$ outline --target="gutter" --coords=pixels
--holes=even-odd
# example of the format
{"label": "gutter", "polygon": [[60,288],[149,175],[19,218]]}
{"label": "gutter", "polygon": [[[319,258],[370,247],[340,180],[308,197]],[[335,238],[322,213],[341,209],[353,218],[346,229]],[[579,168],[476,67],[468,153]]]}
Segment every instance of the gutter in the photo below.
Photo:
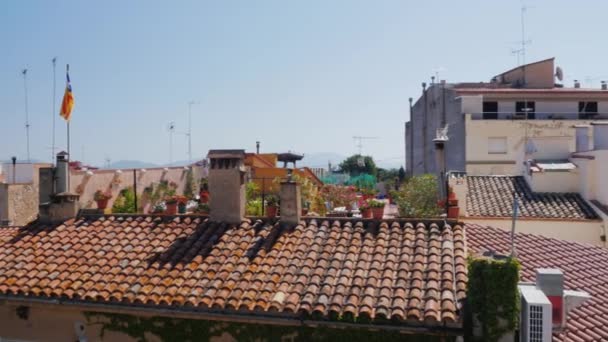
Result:
{"label": "gutter", "polygon": [[2,294],[0,300],[22,305],[28,305],[36,307],[54,307],[75,308],[85,311],[105,313],[126,314],[144,316],[153,316],[158,315],[167,317],[189,319],[220,321],[227,321],[237,323],[262,324],[301,327],[325,327],[341,329],[365,329],[373,331],[395,331],[405,334],[415,334],[463,336],[464,332],[460,323],[453,327],[445,323],[433,327],[423,326],[424,322],[420,322],[421,326],[404,326],[350,323],[333,321],[322,321],[301,319],[294,315],[286,317],[284,313],[280,316],[264,315],[254,315],[236,311],[219,310],[215,311],[199,311],[194,308],[190,309],[182,307],[177,308],[166,306],[137,306],[129,304],[118,304],[94,303],[75,300],[52,298],[35,298],[19,297]]}

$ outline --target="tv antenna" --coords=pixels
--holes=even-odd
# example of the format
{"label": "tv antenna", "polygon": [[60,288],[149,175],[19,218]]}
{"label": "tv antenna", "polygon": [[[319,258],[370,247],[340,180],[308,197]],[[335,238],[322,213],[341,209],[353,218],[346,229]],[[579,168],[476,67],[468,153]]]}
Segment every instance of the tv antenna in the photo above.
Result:
{"label": "tv antenna", "polygon": [[355,145],[358,149],[358,154],[361,155],[362,153],[363,144],[363,140],[379,139],[378,138],[378,137],[357,136],[353,136],[354,142],[355,140]]}
{"label": "tv antenna", "polygon": [[199,103],[196,101],[192,100],[188,102],[188,130],[186,134],[188,138],[188,150],[189,164],[193,163],[192,162],[191,136],[192,122],[191,111],[192,105],[197,104]]}
{"label": "tv antenna", "polygon": [[173,136],[175,129],[175,124],[172,120],[167,126],[167,129],[169,133],[169,164],[170,166],[173,162]]}
{"label": "tv antenna", "polygon": [[28,100],[27,76],[27,73],[28,69],[26,68],[22,70],[22,72],[24,83],[25,105],[25,126],[26,130],[27,150],[27,161],[30,162],[30,143],[29,130],[30,126],[29,121]]}

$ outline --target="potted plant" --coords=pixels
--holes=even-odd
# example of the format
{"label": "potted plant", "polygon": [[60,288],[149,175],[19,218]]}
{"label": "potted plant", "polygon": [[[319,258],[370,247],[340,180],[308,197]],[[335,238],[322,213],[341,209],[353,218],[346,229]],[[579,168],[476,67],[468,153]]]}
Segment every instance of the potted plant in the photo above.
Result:
{"label": "potted plant", "polygon": [[208,215],[209,213],[209,204],[205,203],[199,203],[197,207],[196,211],[201,214]]}
{"label": "potted plant", "polygon": [[375,219],[382,219],[384,214],[384,210],[385,204],[383,201],[372,199],[371,199],[367,201],[367,206],[371,209],[372,213],[372,217]]}
{"label": "potted plant", "polygon": [[206,180],[206,179],[202,179],[201,182],[201,187],[199,192],[200,202],[201,203],[208,203],[209,201],[209,195],[208,184]]}
{"label": "potted plant", "polygon": [[363,219],[368,219],[372,218],[372,211],[371,207],[368,206],[367,202],[363,202],[359,209],[361,213]]}
{"label": "potted plant", "polygon": [[186,212],[188,199],[186,196],[178,195],[179,196],[174,196],[178,206],[178,213],[183,214],[187,213]]}
{"label": "potted plant", "polygon": [[165,198],[165,204],[166,208],[165,213],[167,215],[176,215],[177,213],[177,206],[178,202],[176,196],[169,196]]}
{"label": "potted plant", "polygon": [[102,210],[106,209],[108,204],[108,200],[112,198],[111,194],[108,192],[104,192],[100,190],[97,190],[94,194],[94,200],[96,201],[98,209]]}
{"label": "potted plant", "polygon": [[165,212],[166,208],[162,203],[159,203],[157,204],[149,211],[153,214],[162,214]]}
{"label": "potted plant", "polygon": [[276,195],[271,194],[266,197],[266,204],[265,213],[267,217],[273,218],[277,216],[279,201],[279,200]]}

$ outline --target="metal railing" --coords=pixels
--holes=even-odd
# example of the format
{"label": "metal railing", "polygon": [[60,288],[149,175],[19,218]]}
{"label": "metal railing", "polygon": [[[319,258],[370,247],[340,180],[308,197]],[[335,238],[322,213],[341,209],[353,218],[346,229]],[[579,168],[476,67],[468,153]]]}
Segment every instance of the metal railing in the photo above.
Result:
{"label": "metal railing", "polygon": [[[533,112],[528,114],[528,120],[608,120],[608,113],[588,113],[566,112]],[[483,112],[481,113],[471,113],[471,120],[526,120],[526,113],[520,112]]]}

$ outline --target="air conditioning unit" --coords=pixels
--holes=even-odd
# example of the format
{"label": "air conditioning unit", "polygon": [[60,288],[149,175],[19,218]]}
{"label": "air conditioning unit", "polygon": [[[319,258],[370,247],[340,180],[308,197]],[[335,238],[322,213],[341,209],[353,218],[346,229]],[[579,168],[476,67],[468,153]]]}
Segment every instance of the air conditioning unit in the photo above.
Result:
{"label": "air conditioning unit", "polygon": [[552,342],[552,306],[547,296],[533,284],[518,284],[521,299],[520,336],[519,342]]}

